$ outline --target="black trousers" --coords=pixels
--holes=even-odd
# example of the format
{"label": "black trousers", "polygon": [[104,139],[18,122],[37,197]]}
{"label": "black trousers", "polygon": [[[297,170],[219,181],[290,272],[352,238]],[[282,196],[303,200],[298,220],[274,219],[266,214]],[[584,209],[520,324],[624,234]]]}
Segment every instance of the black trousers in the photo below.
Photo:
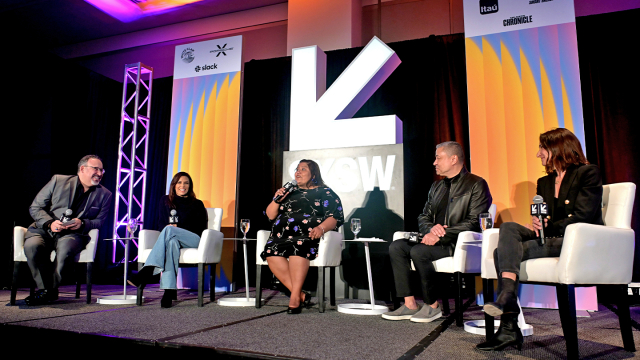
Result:
{"label": "black trousers", "polygon": [[496,269],[499,279],[502,272],[510,272],[515,273],[519,278],[520,272],[520,266],[521,262],[526,260],[547,257],[559,257],[562,248],[563,238],[547,238],[544,246],[540,245],[535,232],[521,225],[514,222],[502,223],[500,227],[498,246],[494,251],[494,261],[496,265]]}
{"label": "black trousers", "polygon": [[433,246],[412,242],[403,239],[392,242],[389,248],[390,259],[393,271],[397,295],[399,297],[404,297],[413,296],[410,287],[411,260],[413,260],[416,269],[420,276],[424,300],[426,304],[432,304],[436,302],[438,297],[438,285],[436,279],[437,273],[432,262],[445,257],[451,256],[451,248],[448,246],[442,246],[437,244]]}
{"label": "black trousers", "polygon": [[[77,234],[68,234],[56,239],[49,236],[36,234],[26,239],[24,245],[24,251],[27,258],[27,262],[33,277],[39,289],[57,289],[61,282],[61,272],[66,263],[73,261],[76,255],[84,249],[88,241],[88,237]],[[56,258],[52,264],[50,257],[52,250],[56,250]]]}

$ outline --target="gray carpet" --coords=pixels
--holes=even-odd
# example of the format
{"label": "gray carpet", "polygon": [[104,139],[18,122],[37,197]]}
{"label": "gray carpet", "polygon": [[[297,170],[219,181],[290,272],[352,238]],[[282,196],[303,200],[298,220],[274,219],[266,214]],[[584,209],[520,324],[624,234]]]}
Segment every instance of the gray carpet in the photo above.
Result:
{"label": "gray carpet", "polygon": [[[172,309],[161,309],[158,302],[163,293],[155,285],[145,289],[146,302],[143,307],[95,304],[96,297],[122,293],[122,286],[94,286],[92,305],[85,304],[84,289],[80,299],[75,299],[75,287],[61,287],[60,301],[46,306],[28,307],[23,302],[29,291],[19,291],[17,306],[9,306],[9,291],[0,291],[0,326],[7,324],[27,329],[51,329],[69,331],[75,334],[94,334],[137,340],[151,345],[175,347],[184,346],[231,351],[245,352],[247,357],[266,356],[320,359],[398,359],[410,350],[446,320],[439,320],[427,324],[385,320],[377,316],[360,316],[338,313],[335,306],[327,306],[326,313],[318,313],[317,304],[296,317],[285,313],[289,298],[277,291],[263,290],[264,304],[262,308],[248,307],[224,307],[210,301],[205,293],[205,307],[197,307],[197,293],[181,289]],[[476,351],[473,347],[483,340],[483,336],[470,334],[452,324],[435,339],[416,359],[467,358],[471,359],[500,358],[561,359],[565,357],[566,348],[558,314],[556,310],[524,309],[527,322],[534,326],[534,335],[526,338],[522,352],[512,348],[503,352],[487,353]],[[581,358],[594,359],[618,359],[635,357],[636,353],[623,351],[617,315],[601,304],[599,311],[591,314],[590,318],[578,318],[579,345]],[[480,307],[473,305],[464,313],[465,320],[484,318]],[[636,327],[640,321],[640,307],[632,307],[631,312]],[[216,294],[216,299],[222,297],[244,297],[243,291],[232,294]],[[633,333],[636,344],[640,344],[640,331],[635,327]],[[338,302],[366,302],[363,300],[338,300]],[[130,288],[129,294],[134,294],[134,288]]]}

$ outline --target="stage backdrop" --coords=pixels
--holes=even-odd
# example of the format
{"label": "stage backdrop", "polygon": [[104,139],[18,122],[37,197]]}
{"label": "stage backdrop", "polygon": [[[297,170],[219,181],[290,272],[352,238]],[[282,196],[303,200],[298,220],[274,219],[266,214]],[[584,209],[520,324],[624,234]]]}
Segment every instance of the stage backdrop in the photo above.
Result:
{"label": "stage backdrop", "polygon": [[538,149],[540,133],[553,128],[564,127],[574,132],[585,147],[582,106],[573,0],[555,0],[550,2],[530,1],[464,0],[470,143],[470,158],[474,173],[484,177],[490,185],[494,201],[498,208],[498,222],[513,221],[525,223],[530,221],[529,208],[525,205],[531,202],[536,190],[536,180],[544,175],[543,168],[535,155]]}
{"label": "stage backdrop", "polygon": [[[485,178],[490,185],[494,203],[498,208],[498,224],[507,221],[530,223],[529,203],[536,194],[536,180],[545,174],[539,159],[535,157],[539,143],[539,134],[552,128],[565,127],[576,134],[586,153],[573,0],[555,0],[550,2],[530,1],[465,0],[464,5],[471,162],[475,173]],[[557,299],[554,287],[523,285],[520,290],[520,300],[523,307],[557,308]],[[576,288],[577,309],[582,310],[597,310],[596,288]]]}
{"label": "stage backdrop", "polygon": [[[188,172],[193,179],[196,196],[203,201],[206,207],[218,207],[223,209],[222,227],[235,227],[235,214],[239,111],[242,55],[242,36],[233,37],[176,46],[175,57],[168,165],[166,177],[167,193],[173,175],[180,171]],[[217,267],[216,284],[220,290],[230,290],[233,256],[233,243],[225,244],[221,265]],[[179,287],[194,287],[191,282],[196,280],[195,276],[181,276]]]}

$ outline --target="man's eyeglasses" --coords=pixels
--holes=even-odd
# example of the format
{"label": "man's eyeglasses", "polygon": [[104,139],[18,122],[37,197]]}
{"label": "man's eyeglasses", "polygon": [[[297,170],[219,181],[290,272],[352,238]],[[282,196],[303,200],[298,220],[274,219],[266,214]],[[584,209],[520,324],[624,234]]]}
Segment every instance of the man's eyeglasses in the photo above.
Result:
{"label": "man's eyeglasses", "polygon": [[88,165],[85,165],[83,166],[88,167],[94,169],[94,170],[99,172],[103,174],[107,171],[105,169],[92,166]]}

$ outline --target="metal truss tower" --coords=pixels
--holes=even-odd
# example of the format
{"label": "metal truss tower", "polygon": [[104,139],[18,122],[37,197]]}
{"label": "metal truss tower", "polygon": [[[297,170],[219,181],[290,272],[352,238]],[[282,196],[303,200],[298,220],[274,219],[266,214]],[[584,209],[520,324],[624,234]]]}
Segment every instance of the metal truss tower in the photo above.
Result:
{"label": "metal truss tower", "polygon": [[[140,63],[125,65],[124,75],[120,133],[115,204],[115,212],[113,234],[114,239],[127,238],[126,225],[129,219],[136,219],[141,229],[144,224],[144,206],[146,189],[149,133],[150,120],[153,68]],[[113,241],[113,252],[112,261],[116,262],[116,251],[118,242],[124,246],[124,241]],[[136,246],[137,242],[133,241]]]}

